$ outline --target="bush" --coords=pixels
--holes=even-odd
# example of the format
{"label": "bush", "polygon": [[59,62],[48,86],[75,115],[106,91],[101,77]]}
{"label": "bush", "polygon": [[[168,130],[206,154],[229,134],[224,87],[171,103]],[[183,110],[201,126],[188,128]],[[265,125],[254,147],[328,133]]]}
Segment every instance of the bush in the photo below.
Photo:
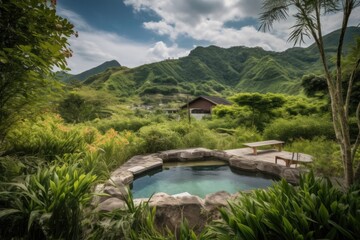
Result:
{"label": "bush", "polygon": [[290,142],[300,138],[305,139],[313,139],[314,137],[323,136],[329,139],[334,139],[335,136],[332,124],[329,120],[323,117],[302,116],[298,116],[291,119],[282,119],[284,118],[277,119],[267,126],[264,131],[264,139],[276,139],[288,142]]}
{"label": "bush", "polygon": [[141,128],[149,125],[152,123],[152,119],[143,118],[137,117],[114,117],[110,119],[105,119],[98,121],[92,123],[92,125],[102,132],[105,132],[111,128],[119,132],[127,130],[132,131],[137,131]]}
{"label": "bush", "polygon": [[313,156],[313,162],[308,165],[315,173],[323,175],[329,177],[338,177],[343,176],[343,165],[341,161],[341,158],[339,146],[335,141],[325,139],[324,137],[316,137],[311,140],[296,140],[290,145],[286,145],[285,149],[292,152],[300,152],[308,154]]}
{"label": "bush", "polygon": [[39,168],[36,174],[28,175],[23,181],[14,183],[9,183],[6,191],[0,192],[0,201],[2,204],[2,208],[0,212],[0,221],[1,225],[0,236],[11,237],[11,238],[22,237],[30,239],[78,239],[81,233],[81,222],[83,218],[84,211],[84,207],[88,205],[91,199],[90,188],[96,177],[90,173],[86,173],[75,164],[71,165],[63,164],[62,166],[56,165],[49,168]]}
{"label": "bush", "polygon": [[234,136],[236,137],[236,141],[241,145],[243,143],[249,142],[253,142],[260,141],[262,138],[261,134],[254,128],[248,128],[241,126],[240,126],[235,129]]}
{"label": "bush", "polygon": [[97,118],[105,118],[111,116],[111,112],[105,108],[105,103],[100,99],[87,99],[79,95],[75,94],[69,94],[69,96],[62,101],[59,105],[58,109],[63,119],[67,122],[72,123],[76,123],[88,121]]}
{"label": "bush", "polygon": [[257,190],[248,195],[242,195],[236,200],[230,203],[228,208],[223,208],[220,210],[222,219],[211,224],[206,230],[204,235],[204,239],[316,239],[322,238],[327,239],[357,239],[360,233],[360,219],[357,211],[360,207],[359,188],[354,187],[345,193],[338,189],[332,186],[331,182],[326,179],[316,179],[312,173],[301,177],[298,189],[283,180],[267,190]]}
{"label": "bush", "polygon": [[143,141],[141,149],[142,149],[144,153],[154,153],[160,151],[178,148],[182,146],[182,142],[178,134],[164,125],[154,125],[141,128],[139,132],[139,136]]}
{"label": "bush", "polygon": [[9,152],[14,152],[20,154],[28,155],[31,154],[49,159],[53,159],[56,155],[60,155],[82,151],[85,149],[85,140],[79,128],[72,128],[65,125],[60,117],[47,116],[43,119],[34,123],[29,121],[25,121],[19,124],[16,129],[12,130],[8,135],[7,140]]}

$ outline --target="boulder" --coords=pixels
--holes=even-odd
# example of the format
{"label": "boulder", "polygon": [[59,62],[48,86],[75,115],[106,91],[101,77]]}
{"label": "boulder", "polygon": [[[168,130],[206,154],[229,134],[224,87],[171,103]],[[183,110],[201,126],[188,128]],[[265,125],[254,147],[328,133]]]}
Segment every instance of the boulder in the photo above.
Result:
{"label": "boulder", "polygon": [[266,162],[257,162],[257,166],[256,169],[262,172],[268,173],[273,175],[280,176],[283,168],[284,168],[283,166],[272,163]]}
{"label": "boulder", "polygon": [[281,176],[282,177],[288,181],[290,183],[294,184],[298,184],[299,182],[300,175],[300,171],[296,168],[286,168],[282,171]]}
{"label": "boulder", "polygon": [[112,211],[116,209],[126,209],[127,207],[125,201],[121,200],[122,199],[111,197],[113,198],[109,198],[100,203],[99,204],[96,209],[98,211],[103,211],[108,212]]}
{"label": "boulder", "polygon": [[244,170],[251,171],[256,171],[257,169],[257,163],[253,161],[244,160],[234,159],[236,158],[231,158],[229,161],[229,165],[232,167]]}

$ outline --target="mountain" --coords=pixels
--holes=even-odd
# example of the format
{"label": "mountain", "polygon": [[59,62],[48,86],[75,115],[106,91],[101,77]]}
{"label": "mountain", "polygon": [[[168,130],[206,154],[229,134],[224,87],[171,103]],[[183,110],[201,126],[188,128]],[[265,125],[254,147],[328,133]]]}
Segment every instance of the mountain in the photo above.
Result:
{"label": "mountain", "polygon": [[[198,47],[191,51],[188,56],[174,60],[165,60],[160,62],[143,65],[135,68],[120,67],[116,68],[110,68],[86,79],[83,83],[97,89],[102,89],[112,92],[119,97],[125,97],[137,95],[150,101],[155,96],[159,96],[163,99],[184,96],[184,93],[194,95],[218,95],[226,96],[235,92],[272,92],[292,94],[299,94],[301,90],[301,77],[309,73],[322,74],[322,68],[317,49],[312,45],[306,48],[293,47],[283,52],[266,51],[259,47],[252,48],[240,46],[241,47],[221,48],[216,46]],[[339,35],[339,31],[335,31],[323,37],[328,55],[334,54],[336,49],[336,40]],[[355,37],[360,36],[360,28],[350,27],[345,38],[345,52],[353,42]]]}
{"label": "mountain", "polygon": [[59,79],[65,82],[67,82],[73,80],[83,81],[92,76],[99,73],[103,72],[107,69],[113,67],[118,67],[122,66],[115,60],[112,60],[103,63],[100,65],[85,71],[79,74],[74,75],[63,72],[60,72],[56,73],[57,80],[58,79]]}

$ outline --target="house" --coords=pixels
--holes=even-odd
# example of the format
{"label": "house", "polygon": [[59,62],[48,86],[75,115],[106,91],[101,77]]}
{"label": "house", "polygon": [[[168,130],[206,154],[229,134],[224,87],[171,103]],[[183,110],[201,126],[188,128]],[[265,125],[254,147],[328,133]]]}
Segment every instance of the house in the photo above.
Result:
{"label": "house", "polygon": [[197,119],[201,119],[202,117],[206,115],[210,115],[211,113],[212,108],[218,105],[231,105],[232,103],[223,98],[215,96],[199,96],[181,107],[181,110],[185,110],[189,107],[190,114]]}

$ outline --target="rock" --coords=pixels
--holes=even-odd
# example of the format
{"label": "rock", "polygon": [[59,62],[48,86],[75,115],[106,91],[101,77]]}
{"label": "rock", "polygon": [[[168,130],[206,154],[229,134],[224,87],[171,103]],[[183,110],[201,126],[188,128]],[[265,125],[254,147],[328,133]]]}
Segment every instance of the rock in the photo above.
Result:
{"label": "rock", "polygon": [[256,171],[257,169],[257,163],[253,161],[244,160],[240,160],[232,158],[229,161],[229,165],[236,168],[249,171]]}
{"label": "rock", "polygon": [[106,185],[127,185],[133,182],[134,177],[133,173],[124,169],[123,168],[120,172],[118,168],[116,171],[117,172],[112,173],[110,178]]}
{"label": "rock", "polygon": [[288,182],[293,184],[297,184],[299,183],[300,173],[298,169],[296,168],[286,168],[282,171],[281,176],[281,177],[285,178]]}
{"label": "rock", "polygon": [[158,226],[163,229],[168,228],[172,231],[176,231],[180,226],[182,220],[185,219],[188,221],[190,228],[203,228],[206,222],[207,216],[204,212],[204,203],[202,199],[197,196],[188,196],[176,197],[170,196],[166,194],[155,194],[151,200],[151,206],[156,206],[156,214],[155,221]]}
{"label": "rock", "polygon": [[126,186],[122,185],[123,186],[106,186],[104,190],[104,193],[108,194],[112,197],[117,198],[123,200],[125,200],[127,198],[128,194]]}
{"label": "rock", "polygon": [[127,207],[125,201],[121,200],[118,198],[109,198],[104,201],[100,203],[96,209],[98,211],[104,211],[108,212],[112,211],[116,209],[126,209]]}
{"label": "rock", "polygon": [[223,151],[213,151],[211,155],[212,156],[219,159],[227,161],[229,161],[230,155]]}
{"label": "rock", "polygon": [[145,167],[141,166],[133,166],[135,167],[128,168],[127,171],[128,171],[135,175],[139,174],[145,171],[146,169]]}
{"label": "rock", "polygon": [[212,220],[220,219],[220,214],[218,210],[218,209],[227,205],[228,201],[232,195],[225,191],[222,191],[218,192],[206,195],[204,202],[205,202],[205,208],[207,212],[209,220],[211,219]]}
{"label": "rock", "polygon": [[232,195],[225,191],[220,191],[218,192],[206,195],[204,200],[205,202],[205,207],[210,210],[212,210],[215,208],[216,208],[227,205],[227,201],[231,196]]}
{"label": "rock", "polygon": [[268,173],[273,175],[280,176],[282,171],[283,166],[272,163],[266,162],[257,162],[257,165],[256,169],[262,172]]}
{"label": "rock", "polygon": [[178,197],[191,196],[191,194],[187,192],[183,192],[181,193],[170,195],[176,198]]}

